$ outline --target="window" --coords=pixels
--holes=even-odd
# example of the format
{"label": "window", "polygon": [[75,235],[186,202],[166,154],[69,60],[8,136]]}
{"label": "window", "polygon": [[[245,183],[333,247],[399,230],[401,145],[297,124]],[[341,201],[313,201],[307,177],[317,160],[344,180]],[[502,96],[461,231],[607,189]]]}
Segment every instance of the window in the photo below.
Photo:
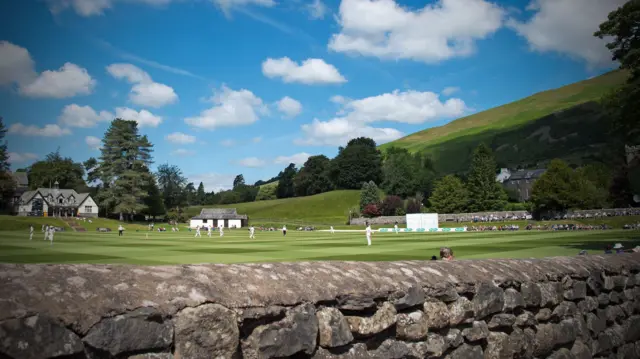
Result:
{"label": "window", "polygon": [[59,204],[63,204],[64,200],[63,202],[63,198],[59,198]]}
{"label": "window", "polygon": [[85,206],[84,209],[85,213],[92,213],[92,206]]}
{"label": "window", "polygon": [[208,223],[208,219],[203,219],[203,223]]}

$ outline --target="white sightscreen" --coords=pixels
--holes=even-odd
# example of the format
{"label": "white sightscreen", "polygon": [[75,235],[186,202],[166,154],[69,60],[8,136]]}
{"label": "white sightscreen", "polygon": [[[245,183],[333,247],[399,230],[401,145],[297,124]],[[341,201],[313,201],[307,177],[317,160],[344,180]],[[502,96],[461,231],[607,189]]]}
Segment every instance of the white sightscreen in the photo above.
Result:
{"label": "white sightscreen", "polygon": [[406,214],[407,228],[416,229],[422,228],[426,229],[435,228],[439,228],[438,215],[437,213],[419,213],[415,214]]}

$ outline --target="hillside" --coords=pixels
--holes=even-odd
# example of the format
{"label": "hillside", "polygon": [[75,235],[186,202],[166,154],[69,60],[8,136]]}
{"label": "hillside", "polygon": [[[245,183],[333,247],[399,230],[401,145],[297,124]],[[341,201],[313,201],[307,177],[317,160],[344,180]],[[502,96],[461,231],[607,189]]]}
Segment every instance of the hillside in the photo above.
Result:
{"label": "hillside", "polygon": [[[217,205],[208,207],[236,208],[239,213],[248,215],[252,223],[256,225],[265,224],[286,223],[290,225],[303,224],[343,224],[347,221],[349,209],[358,205],[360,197],[360,190],[341,190],[305,197],[299,197],[286,199],[268,200],[228,205]],[[203,207],[189,207],[186,212],[189,217],[197,215]]]}
{"label": "hillside", "polygon": [[463,172],[467,169],[469,154],[481,141],[489,144],[496,153],[498,164],[504,167],[529,167],[542,166],[550,159],[560,157],[572,163],[579,164],[591,160],[599,154],[599,150],[607,140],[608,121],[598,101],[612,90],[626,81],[627,73],[622,71],[613,71],[603,75],[556,89],[538,93],[518,101],[455,120],[443,126],[427,129],[380,146],[381,150],[394,146],[405,148],[412,152],[423,152],[432,156],[437,170],[443,173]]}

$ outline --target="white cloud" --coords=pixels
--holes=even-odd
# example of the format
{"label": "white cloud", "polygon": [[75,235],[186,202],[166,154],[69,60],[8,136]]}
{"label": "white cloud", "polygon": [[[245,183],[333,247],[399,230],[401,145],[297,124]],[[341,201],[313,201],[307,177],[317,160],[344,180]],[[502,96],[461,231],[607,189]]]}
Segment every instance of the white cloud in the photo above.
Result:
{"label": "white cloud", "polygon": [[82,95],[90,94],[97,83],[85,69],[68,62],[57,70],[47,70],[39,74],[35,71],[35,63],[26,49],[5,41],[0,41],[0,86],[6,86],[17,85],[19,93],[25,96],[41,98],[54,98],[58,99]]}
{"label": "white cloud", "polygon": [[34,125],[26,125],[19,123],[17,123],[10,126],[8,130],[9,134],[14,134],[26,136],[56,137],[60,137],[62,136],[71,134],[70,130],[62,128],[56,124],[48,124],[43,127],[38,127]]}
{"label": "white cloud", "polygon": [[455,93],[460,91],[460,88],[456,87],[447,87],[443,89],[442,94],[445,96],[450,96]]}
{"label": "white cloud", "polygon": [[265,161],[256,157],[250,157],[239,160],[238,163],[239,165],[244,167],[255,168],[261,167],[265,165],[266,163]]}
{"label": "white cloud", "polygon": [[450,58],[469,56],[475,51],[475,41],[486,38],[498,30],[502,25],[505,11],[496,5],[483,0],[441,0],[434,4],[429,4],[420,9],[413,10],[398,4],[393,0],[342,0],[339,11],[338,21],[341,28],[339,33],[332,36],[327,47],[334,51],[388,59],[409,59],[429,63],[436,63]]}
{"label": "white cloud", "polygon": [[306,137],[302,139],[297,139],[293,142],[299,145],[324,146],[344,146],[351,139],[359,137],[368,137],[380,144],[395,140],[404,136],[404,134],[396,129],[392,128],[376,128],[364,125],[361,123],[350,122],[344,118],[336,118],[325,122],[314,119],[311,124],[307,124],[300,126]]}
{"label": "white cloud", "polygon": [[[85,17],[95,16],[103,14],[105,10],[112,8],[114,3],[122,0],[45,0],[49,5],[49,9],[53,14],[57,14],[71,7],[78,15]],[[166,5],[175,0],[127,0],[130,2],[136,2],[156,6]]]}
{"label": "white cloud", "polygon": [[338,84],[348,82],[333,65],[327,64],[324,60],[311,58],[306,60],[299,64],[286,57],[278,59],[269,58],[262,63],[262,71],[265,76],[269,78],[281,78],[284,83],[300,83],[309,85],[318,84]]}
{"label": "white cloud", "polygon": [[211,0],[216,5],[228,16],[232,9],[250,5],[253,5],[267,7],[271,7],[276,5],[276,2],[273,0]]}
{"label": "white cloud", "polygon": [[86,136],[85,138],[85,142],[91,149],[95,150],[99,150],[101,146],[102,142],[103,141],[99,138],[94,136]]}
{"label": "white cloud", "polygon": [[313,2],[307,6],[307,8],[309,12],[312,19],[323,19],[328,10],[327,6],[320,0],[313,0]]}
{"label": "white cloud", "polygon": [[102,111],[98,114],[91,106],[80,106],[76,104],[72,104],[64,107],[64,108],[61,114],[58,118],[58,122],[62,125],[71,127],[90,128],[96,126],[98,122],[107,122],[113,120],[113,114],[107,111]]}
{"label": "white cloud", "polygon": [[149,74],[134,65],[130,64],[117,63],[108,66],[107,70],[114,78],[125,80],[133,85],[128,98],[134,103],[142,106],[146,106],[158,108],[178,101],[178,97],[173,88],[164,84],[158,83],[153,81]]}
{"label": "white cloud", "polygon": [[252,124],[259,120],[259,114],[268,114],[268,110],[261,99],[248,90],[244,89],[235,91],[223,85],[221,91],[216,91],[211,99],[215,106],[201,112],[199,116],[187,118],[184,121],[190,126],[212,130],[221,127],[228,127],[243,126]]}
{"label": "white cloud", "polygon": [[140,127],[157,127],[162,121],[162,117],[153,114],[147,110],[143,110],[137,111],[133,109],[124,107],[117,107],[115,117],[120,118],[126,120],[132,120],[137,122]]}
{"label": "white cloud", "polygon": [[221,145],[226,147],[230,147],[235,145],[237,143],[234,140],[228,139],[220,142]]}
{"label": "white cloud", "polygon": [[172,143],[177,144],[191,144],[196,142],[196,137],[191,135],[189,135],[179,132],[175,132],[166,136],[166,140]]}
{"label": "white cloud", "polygon": [[8,158],[9,163],[14,164],[23,163],[31,161],[38,159],[38,155],[31,153],[24,153],[10,152],[9,155],[9,160]]}
{"label": "white cloud", "polygon": [[204,173],[200,174],[194,174],[188,176],[190,182],[197,184],[202,182],[207,192],[213,191],[218,192],[222,190],[227,190],[232,188],[233,181],[236,175],[213,173]]}
{"label": "white cloud", "polygon": [[612,64],[611,53],[605,46],[607,39],[599,39],[592,34],[599,29],[599,24],[607,20],[607,14],[623,5],[628,0],[532,0],[527,9],[536,13],[527,21],[521,22],[512,19],[508,22],[509,26],[528,41],[530,48],[535,51],[544,52],[559,52],[584,61],[590,66],[608,66]]}
{"label": "white cloud", "polygon": [[171,152],[171,155],[181,157],[183,157],[195,155],[195,151],[184,149],[178,149]]}
{"label": "white cloud", "polygon": [[293,163],[298,166],[302,166],[307,160],[311,155],[307,153],[303,152],[302,153],[298,153],[290,156],[279,156],[272,161],[276,164],[282,164],[287,165],[291,163]]}
{"label": "white cloud", "polygon": [[330,98],[331,103],[332,102],[338,104],[343,104],[347,102],[348,100],[348,99],[340,95],[335,95]]}
{"label": "white cloud", "polygon": [[302,104],[298,101],[288,96],[286,96],[277,102],[277,107],[279,111],[283,113],[286,117],[291,118],[298,116],[302,111]]}
{"label": "white cloud", "polygon": [[368,125],[375,122],[396,122],[410,124],[421,124],[432,120],[460,116],[468,110],[462,99],[452,98],[444,102],[440,101],[438,94],[431,92],[406,91],[402,92],[396,90],[392,92],[356,100],[350,100],[342,98],[333,100],[338,103],[342,102],[342,107],[337,113],[337,117],[327,121],[314,120],[311,124],[305,124],[301,128],[306,138],[296,140],[295,143],[303,145],[344,145],[350,139],[362,136],[373,138],[377,143],[382,143],[397,139],[403,136],[401,132],[392,128],[376,128]]}

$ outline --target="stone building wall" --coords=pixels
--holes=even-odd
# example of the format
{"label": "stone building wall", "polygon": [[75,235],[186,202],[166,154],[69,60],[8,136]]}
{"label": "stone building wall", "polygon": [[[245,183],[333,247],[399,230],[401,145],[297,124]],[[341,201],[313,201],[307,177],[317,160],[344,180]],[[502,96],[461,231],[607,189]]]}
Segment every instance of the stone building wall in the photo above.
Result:
{"label": "stone building wall", "polygon": [[564,257],[536,260],[478,260],[474,261],[332,262],[229,265],[138,266],[116,265],[0,265],[0,358],[28,359],[69,358],[189,359],[218,358],[414,358],[484,359],[491,358],[640,358],[640,254],[621,255]]}

